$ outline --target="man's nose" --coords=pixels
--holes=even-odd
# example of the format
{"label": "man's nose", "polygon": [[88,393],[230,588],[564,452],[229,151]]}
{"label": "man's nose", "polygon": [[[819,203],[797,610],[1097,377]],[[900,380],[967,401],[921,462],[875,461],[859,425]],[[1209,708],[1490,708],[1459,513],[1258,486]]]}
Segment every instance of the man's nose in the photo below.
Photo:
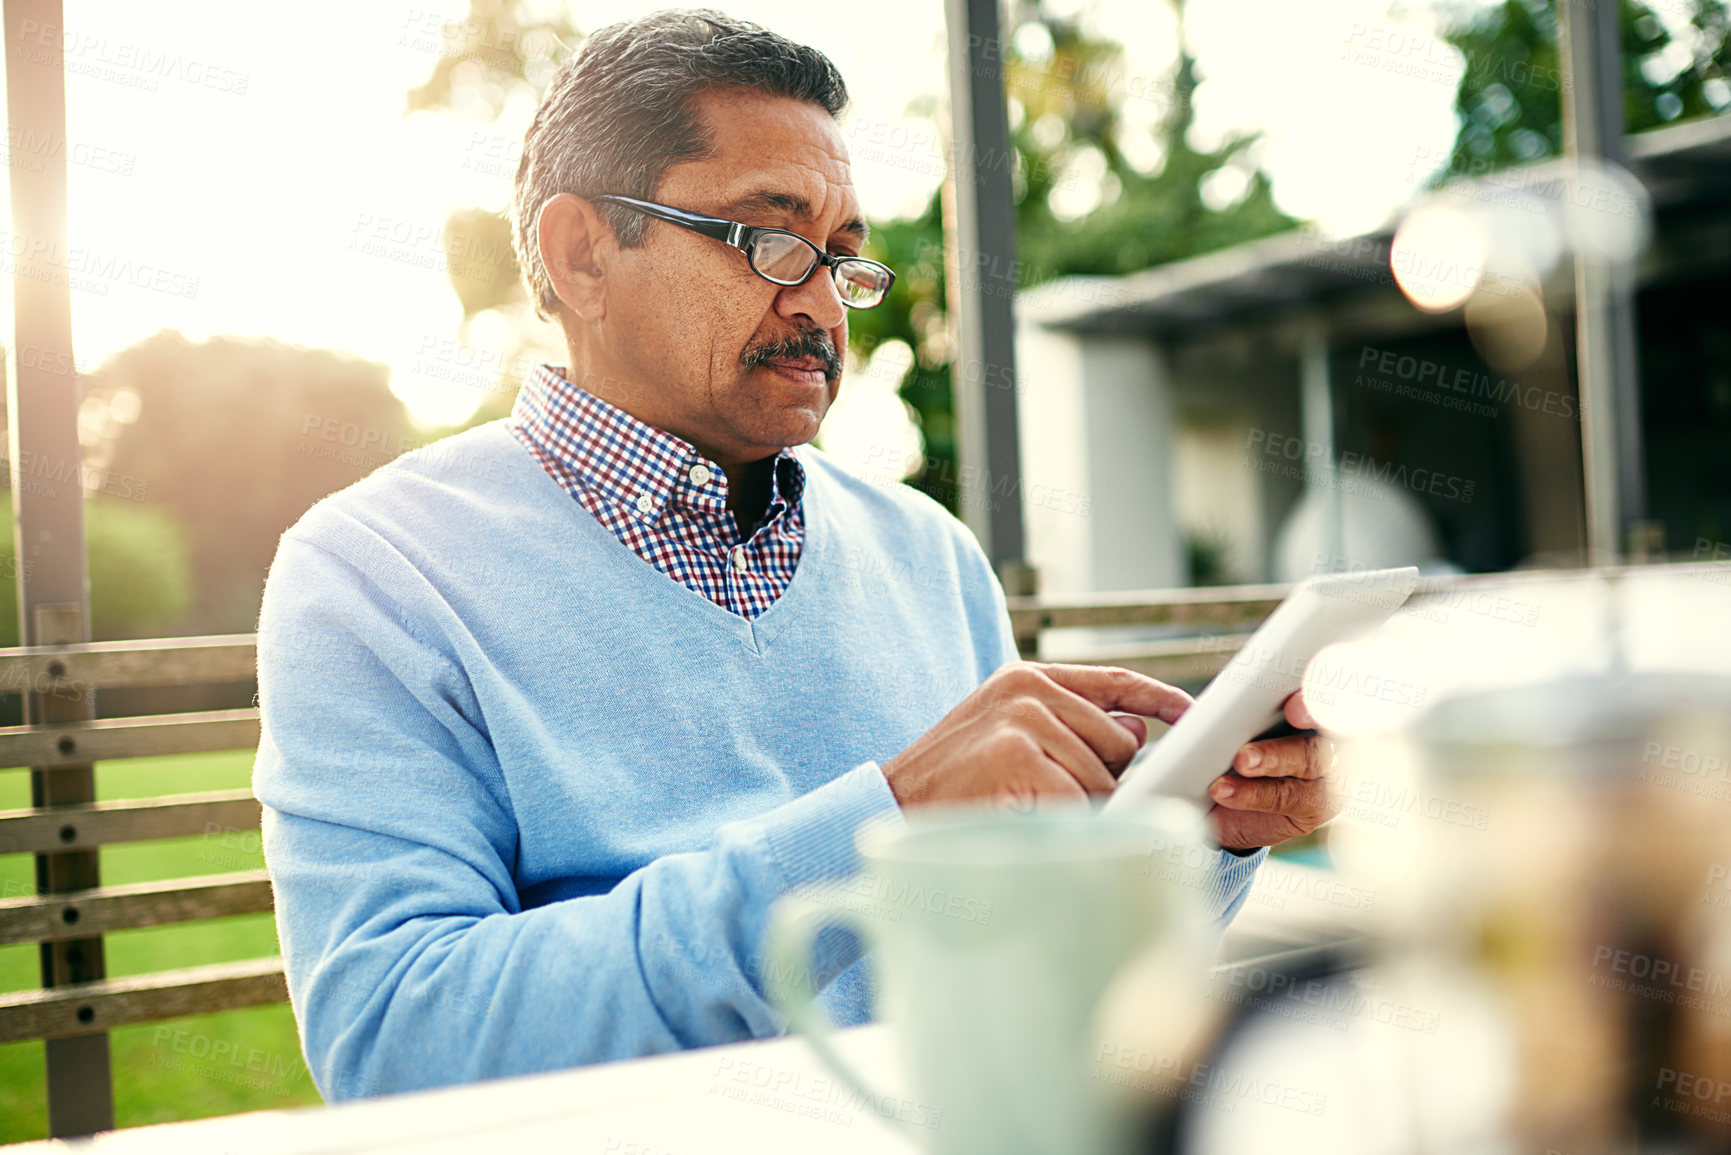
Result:
{"label": "man's nose", "polygon": [[821,265],[803,285],[785,287],[778,293],[776,304],[778,313],[789,319],[803,316],[816,326],[826,331],[834,329],[842,323],[846,310],[829,268]]}

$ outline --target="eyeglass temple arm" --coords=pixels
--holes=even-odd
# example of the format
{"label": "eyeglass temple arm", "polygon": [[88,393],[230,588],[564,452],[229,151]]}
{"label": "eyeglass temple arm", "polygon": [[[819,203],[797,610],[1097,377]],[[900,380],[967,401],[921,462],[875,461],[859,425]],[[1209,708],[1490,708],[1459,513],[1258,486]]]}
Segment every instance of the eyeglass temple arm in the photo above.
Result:
{"label": "eyeglass temple arm", "polygon": [[722,241],[736,248],[744,248],[747,229],[738,223],[619,195],[601,195],[594,199],[619,203],[645,214]]}

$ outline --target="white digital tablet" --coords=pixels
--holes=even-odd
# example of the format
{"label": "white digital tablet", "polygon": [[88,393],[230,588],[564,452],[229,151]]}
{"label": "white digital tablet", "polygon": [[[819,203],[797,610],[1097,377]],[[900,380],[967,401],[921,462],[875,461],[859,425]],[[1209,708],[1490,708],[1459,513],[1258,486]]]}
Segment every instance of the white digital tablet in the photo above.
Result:
{"label": "white digital tablet", "polygon": [[1419,574],[1415,566],[1347,573],[1314,575],[1301,581],[1254,633],[1167,733],[1144,748],[1127,766],[1103,813],[1154,795],[1170,795],[1209,805],[1208,788],[1216,778],[1227,772],[1238,749],[1281,720],[1284,701],[1300,687],[1305,667],[1320,649],[1357,631],[1380,625],[1400,607],[1415,587]]}

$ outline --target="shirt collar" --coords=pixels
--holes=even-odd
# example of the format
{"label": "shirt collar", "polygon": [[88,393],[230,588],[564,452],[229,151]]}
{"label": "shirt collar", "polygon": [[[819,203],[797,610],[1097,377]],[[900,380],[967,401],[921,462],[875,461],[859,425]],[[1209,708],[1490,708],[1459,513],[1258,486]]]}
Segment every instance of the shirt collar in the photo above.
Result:
{"label": "shirt collar", "polygon": [[[683,439],[640,420],[567,380],[562,367],[538,364],[518,393],[511,420],[581,488],[629,509],[635,517],[653,524],[670,503],[689,512],[717,515],[725,512],[729,493],[728,480],[721,467]],[[790,448],[778,451],[772,470],[772,492],[765,518],[766,525],[801,502],[805,478],[803,467]]]}

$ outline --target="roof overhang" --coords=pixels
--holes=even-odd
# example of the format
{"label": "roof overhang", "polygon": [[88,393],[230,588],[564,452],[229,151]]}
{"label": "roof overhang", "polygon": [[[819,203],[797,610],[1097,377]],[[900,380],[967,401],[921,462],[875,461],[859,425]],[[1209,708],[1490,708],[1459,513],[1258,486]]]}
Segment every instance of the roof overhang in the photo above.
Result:
{"label": "roof overhang", "polygon": [[[1398,294],[1388,262],[1395,227],[1392,221],[1381,228],[1352,237],[1330,237],[1310,226],[1122,277],[1067,277],[1021,292],[1016,301],[1018,319],[1045,327],[1079,332],[1132,333],[1158,337],[1185,336],[1201,329],[1304,313],[1363,310],[1367,298]],[[1638,134],[1629,139],[1630,168],[1647,188],[1658,213],[1731,202],[1731,113]],[[1554,158],[1447,185],[1446,190],[1475,199],[1491,200],[1541,188],[1566,178],[1566,161]],[[1644,281],[1664,272],[1649,260],[1641,271]],[[1415,328],[1435,323],[1412,310]]]}

